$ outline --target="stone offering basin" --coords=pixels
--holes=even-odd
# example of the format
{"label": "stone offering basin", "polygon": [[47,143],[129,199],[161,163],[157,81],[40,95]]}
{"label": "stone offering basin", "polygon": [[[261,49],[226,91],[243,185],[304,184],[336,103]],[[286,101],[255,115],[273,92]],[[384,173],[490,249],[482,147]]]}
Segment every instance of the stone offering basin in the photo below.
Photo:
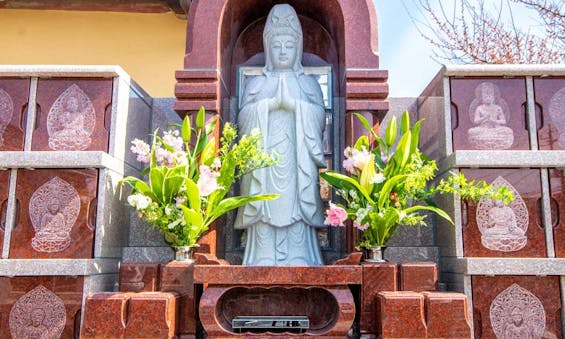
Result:
{"label": "stone offering basin", "polygon": [[200,300],[199,309],[200,319],[208,335],[212,337],[226,337],[257,335],[261,337],[269,333],[235,333],[231,327],[231,321],[235,316],[252,315],[307,315],[310,321],[310,328],[303,336],[317,336],[322,335],[326,337],[345,338],[355,319],[355,302],[349,286],[362,284],[362,266],[339,265],[312,267],[302,266],[284,267],[235,266],[231,265],[195,265],[194,270],[194,283],[206,285]]}

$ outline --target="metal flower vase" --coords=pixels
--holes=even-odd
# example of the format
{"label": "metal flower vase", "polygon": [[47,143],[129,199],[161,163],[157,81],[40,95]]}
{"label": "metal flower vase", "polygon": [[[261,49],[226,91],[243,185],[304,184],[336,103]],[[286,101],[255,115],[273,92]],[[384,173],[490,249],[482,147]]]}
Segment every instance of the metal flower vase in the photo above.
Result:
{"label": "metal flower vase", "polygon": [[181,246],[173,248],[175,252],[174,259],[176,261],[183,262],[194,263],[194,247],[190,246]]}
{"label": "metal flower vase", "polygon": [[376,247],[371,247],[366,249],[366,256],[365,260],[366,262],[377,263],[381,263],[385,262],[383,253],[384,251],[384,246],[374,246]]}

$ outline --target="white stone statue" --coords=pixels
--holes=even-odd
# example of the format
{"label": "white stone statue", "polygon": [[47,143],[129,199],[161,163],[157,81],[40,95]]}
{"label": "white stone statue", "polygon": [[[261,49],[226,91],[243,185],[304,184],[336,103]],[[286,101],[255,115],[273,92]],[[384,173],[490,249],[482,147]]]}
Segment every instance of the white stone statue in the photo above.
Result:
{"label": "white stone statue", "polygon": [[512,146],[514,139],[514,135],[512,129],[506,126],[508,122],[508,108],[506,103],[500,96],[500,92],[498,88],[495,84],[488,82],[483,82],[476,87],[475,94],[475,98],[471,104],[469,110],[470,121],[476,126],[469,129],[467,133],[470,143],[477,149],[491,150],[492,149],[507,149]]}
{"label": "white stone statue", "polygon": [[263,143],[266,149],[278,153],[281,160],[275,166],[255,171],[241,179],[241,194],[279,193],[281,198],[266,202],[262,201],[253,203],[239,209],[235,224],[235,228],[246,228],[248,233],[243,264],[269,266],[308,265],[321,265],[322,261],[317,239],[316,227],[323,227],[323,206],[319,191],[318,169],[325,166],[322,141],[325,121],[322,92],[315,78],[304,74],[301,63],[303,44],[302,30],[297,14],[290,5],[275,5],[268,16],[263,35],[263,41],[266,57],[266,65],[263,70],[263,75],[254,77],[247,81],[243,92],[241,110],[237,119],[241,134],[250,134],[253,129],[259,128],[263,135]]}

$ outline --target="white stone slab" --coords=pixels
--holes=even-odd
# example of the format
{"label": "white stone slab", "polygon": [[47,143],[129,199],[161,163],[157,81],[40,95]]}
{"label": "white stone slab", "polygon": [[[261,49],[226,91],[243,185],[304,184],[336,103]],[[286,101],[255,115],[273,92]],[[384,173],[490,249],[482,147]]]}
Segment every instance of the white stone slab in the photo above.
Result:
{"label": "white stone slab", "polygon": [[513,168],[560,168],[565,167],[565,151],[561,150],[541,151],[523,151],[501,150],[480,151],[478,150],[459,150],[451,154],[444,160],[437,163],[441,171],[454,168]]}
{"label": "white stone slab", "polygon": [[84,276],[95,274],[102,274],[117,273],[119,270],[119,259],[0,259],[0,276],[54,276],[61,275]]}
{"label": "white stone slab", "polygon": [[539,276],[556,275],[565,275],[565,258],[452,258],[444,257],[442,260],[442,272],[460,273],[467,275],[535,275]]}

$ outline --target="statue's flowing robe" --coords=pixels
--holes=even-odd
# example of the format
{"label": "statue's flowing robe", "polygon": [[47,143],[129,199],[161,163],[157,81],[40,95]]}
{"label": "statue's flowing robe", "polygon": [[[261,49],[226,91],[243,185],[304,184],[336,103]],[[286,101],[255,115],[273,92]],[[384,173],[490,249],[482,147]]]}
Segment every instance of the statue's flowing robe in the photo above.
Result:
{"label": "statue's flowing robe", "polygon": [[[315,228],[324,226],[323,206],[319,191],[318,169],[325,166],[322,139],[325,117],[321,90],[314,77],[292,72],[273,73],[262,76],[258,76],[249,80],[244,91],[238,122],[240,134],[250,134],[253,129],[259,128],[263,136],[263,144],[266,150],[276,152],[281,159],[275,166],[254,171],[241,179],[241,195],[249,195],[271,193],[280,193],[281,197],[275,200],[254,202],[239,209],[234,228],[248,228],[245,254],[243,263],[249,265],[321,265],[322,261],[318,244]],[[294,112],[279,110],[269,112],[268,99],[276,97],[280,76],[284,76],[290,96],[296,100]]]}

